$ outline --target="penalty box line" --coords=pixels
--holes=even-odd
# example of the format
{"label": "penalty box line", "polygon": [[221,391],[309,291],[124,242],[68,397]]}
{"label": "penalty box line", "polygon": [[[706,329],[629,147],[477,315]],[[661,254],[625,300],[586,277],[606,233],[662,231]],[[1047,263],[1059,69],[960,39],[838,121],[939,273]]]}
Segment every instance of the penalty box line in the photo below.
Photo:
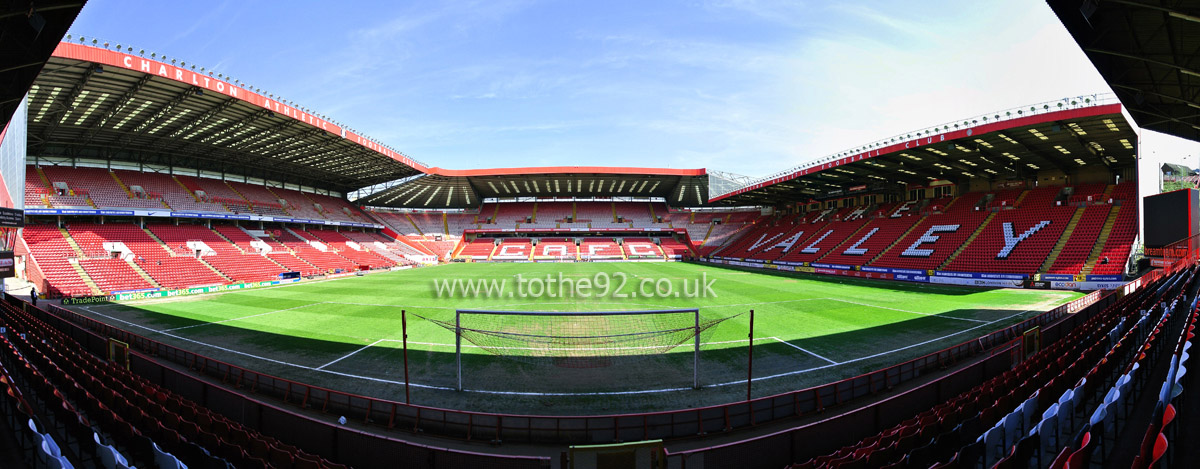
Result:
{"label": "penalty box line", "polygon": [[789,346],[807,354],[811,355],[817,358],[825,361],[835,365],[842,364],[832,360],[810,351],[800,347],[787,341],[786,341],[773,336],[769,338]]}
{"label": "penalty box line", "polygon": [[[94,315],[102,317],[134,327],[157,333],[183,341],[238,355],[260,360],[271,363],[310,371],[314,371],[339,376],[387,384],[404,385],[403,381],[390,380],[374,377],[357,375],[313,367],[257,355],[221,346],[211,344],[151,328],[147,326],[94,311],[91,307],[80,308]],[[427,389],[454,391],[454,387],[432,385],[410,382],[410,386]]]}
{"label": "penalty box line", "polygon": [[386,339],[379,339],[372,343],[362,347],[339,358],[329,362],[314,369],[316,370],[322,370],[327,367],[352,356],[385,340]]}

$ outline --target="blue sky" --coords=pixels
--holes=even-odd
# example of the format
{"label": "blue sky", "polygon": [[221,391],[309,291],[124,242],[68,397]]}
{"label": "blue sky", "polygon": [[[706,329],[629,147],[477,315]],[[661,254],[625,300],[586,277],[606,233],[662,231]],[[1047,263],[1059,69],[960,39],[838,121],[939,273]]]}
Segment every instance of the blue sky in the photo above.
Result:
{"label": "blue sky", "polygon": [[70,33],[146,49],[220,72],[323,114],[428,164],[455,169],[547,165],[613,165],[711,169],[760,176],[895,134],[1022,105],[1108,91],[1108,87],[1042,0],[1007,0],[999,2],[925,1],[810,2],[791,0],[599,1],[384,1],[362,2],[167,1],[89,0]]}

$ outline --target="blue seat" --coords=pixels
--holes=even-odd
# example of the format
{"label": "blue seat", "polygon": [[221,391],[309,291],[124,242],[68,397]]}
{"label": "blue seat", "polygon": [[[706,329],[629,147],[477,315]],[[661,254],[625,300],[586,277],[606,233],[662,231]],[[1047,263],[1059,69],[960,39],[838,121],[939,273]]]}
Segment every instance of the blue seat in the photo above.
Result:
{"label": "blue seat", "polygon": [[1040,435],[1041,441],[1042,460],[1051,460],[1056,453],[1060,445],[1059,438],[1059,418],[1058,413],[1060,404],[1054,403],[1043,414],[1041,420],[1030,433],[1031,435],[1036,433]]}

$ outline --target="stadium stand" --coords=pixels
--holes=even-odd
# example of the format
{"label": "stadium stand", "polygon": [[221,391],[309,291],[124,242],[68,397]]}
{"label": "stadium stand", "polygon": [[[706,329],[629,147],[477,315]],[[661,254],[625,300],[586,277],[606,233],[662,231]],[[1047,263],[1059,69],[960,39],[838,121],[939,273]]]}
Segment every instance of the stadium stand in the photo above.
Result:
{"label": "stadium stand", "polygon": [[895,240],[903,237],[920,218],[911,211],[902,211],[898,209],[889,216],[872,219],[844,243],[831,250],[818,260],[823,263],[847,265],[866,265],[872,260],[880,256]]}
{"label": "stadium stand", "polygon": [[318,268],[320,272],[344,271],[351,271],[358,270],[356,265],[352,262],[334,252],[315,247],[299,233],[291,229],[283,229],[277,234],[273,234],[277,241],[281,243],[298,257]]}
{"label": "stadium stand", "polygon": [[[1124,272],[1126,262],[1133,247],[1133,241],[1137,237],[1138,205],[1135,201],[1112,207],[1115,213],[1110,214],[1110,219],[1101,230],[1100,239],[1106,240],[1097,257],[1088,260],[1092,267],[1090,271],[1085,267],[1083,274],[1119,274]],[[1116,198],[1119,194],[1114,191],[1114,200],[1122,200]]]}
{"label": "stadium stand", "polygon": [[862,217],[847,221],[834,221],[824,225],[812,231],[812,234],[802,245],[798,243],[789,251],[782,256],[780,260],[796,262],[813,262],[830,252],[848,237],[857,232],[870,221]]}
{"label": "stadium stand", "polygon": [[396,264],[385,257],[375,253],[363,246],[353,241],[338,231],[317,229],[310,229],[306,231],[321,242],[332,248],[340,255],[360,266],[365,266],[371,269],[390,267]]}
{"label": "stadium stand", "polygon": [[531,238],[506,238],[501,240],[500,244],[492,255],[490,259],[499,260],[528,260],[533,255],[532,242]]}
{"label": "stadium stand", "polygon": [[[694,253],[688,245],[670,237],[662,237],[660,240],[660,247],[666,256],[673,258],[677,256],[692,256]],[[713,249],[718,249],[721,247],[718,246]]]}
{"label": "stadium stand", "polygon": [[167,174],[145,172],[125,171],[113,171],[135,196],[140,193],[149,195],[162,200],[171,210],[182,211],[227,212],[226,207],[217,203],[202,201],[175,178]]}
{"label": "stadium stand", "polygon": [[973,271],[1002,273],[1031,274],[1037,272],[1059,240],[1069,222],[1077,211],[1077,207],[1054,207],[1040,204],[1035,208],[1025,208],[1027,203],[1020,209],[1001,210],[997,212],[976,238],[948,263],[946,270],[969,272]]}
{"label": "stadium stand", "polygon": [[573,215],[574,207],[574,202],[538,202],[536,208],[536,221],[538,225],[547,226],[553,226],[558,223],[565,223],[567,219]]}
{"label": "stadium stand", "polygon": [[623,253],[619,245],[611,238],[595,237],[583,238],[579,248],[581,257],[591,259],[618,259],[623,258]]}
{"label": "stadium stand", "polygon": [[462,245],[462,247],[455,257],[461,258],[482,260],[490,258],[491,254],[496,247],[493,239],[486,238],[476,238]]}
{"label": "stadium stand", "polygon": [[28,245],[34,261],[44,275],[47,284],[38,286],[40,290],[52,296],[62,295],[73,296],[80,296],[98,293],[98,289],[94,291],[81,276],[82,270],[77,271],[67,259],[82,257],[82,253],[73,248],[62,231],[57,226],[49,225],[29,224],[23,230],[23,238]]}
{"label": "stadium stand", "polygon": [[448,234],[452,236],[461,236],[464,230],[469,229],[477,229],[479,226],[476,220],[477,215],[470,213],[447,213],[445,222],[448,229]]}
{"label": "stadium stand", "polygon": [[569,238],[540,238],[534,252],[534,259],[576,259],[578,255],[578,249],[573,239]]}
{"label": "stadium stand", "polygon": [[253,427],[194,402],[115,363],[89,354],[82,344],[33,315],[6,302],[0,305],[0,326],[16,333],[0,336],[0,381],[6,389],[3,403],[6,419],[15,423],[22,449],[38,467],[223,467],[232,466],[248,468],[281,467],[314,468],[340,466],[259,432]]}
{"label": "stadium stand", "polygon": [[169,246],[152,237],[149,232],[130,224],[115,223],[111,224],[72,224],[66,229],[72,238],[88,258],[101,258],[119,256],[130,260],[163,288],[173,289],[222,284],[231,282],[202,261],[194,257],[185,244]]}
{"label": "stadium stand", "polygon": [[1108,217],[1113,207],[1107,204],[1087,205],[1082,208],[1083,212],[1065,246],[1057,256],[1047,272],[1054,274],[1077,274],[1081,272],[1086,264],[1089,255],[1099,236],[1105,221]]}
{"label": "stadium stand", "polygon": [[604,202],[578,202],[576,205],[576,223],[584,223],[593,228],[608,228],[627,227],[629,224],[619,224],[614,221],[614,211],[612,203]]}
{"label": "stadium stand", "polygon": [[40,168],[51,186],[46,189],[59,193],[62,187],[68,188],[66,194],[86,194],[86,199],[81,206],[79,197],[61,197],[53,194],[49,199],[52,207],[85,206],[112,208],[131,208],[162,209],[166,208],[160,199],[137,198],[118,182],[116,173],[97,168],[71,168],[56,166],[45,166]]}
{"label": "stadium stand", "polygon": [[643,259],[662,258],[663,254],[657,245],[650,238],[623,238],[622,247],[626,258],[633,259],[638,258]]}
{"label": "stadium stand", "polygon": [[1159,358],[1165,341],[1158,338],[1185,314],[1195,311],[1196,269],[1190,268],[1163,277],[1122,298],[1005,372],[891,427],[830,453],[789,466],[793,468],[838,467],[1085,467],[1092,462],[1102,464],[1111,451],[1120,426],[1127,421],[1133,399],[1141,390],[1138,383]]}

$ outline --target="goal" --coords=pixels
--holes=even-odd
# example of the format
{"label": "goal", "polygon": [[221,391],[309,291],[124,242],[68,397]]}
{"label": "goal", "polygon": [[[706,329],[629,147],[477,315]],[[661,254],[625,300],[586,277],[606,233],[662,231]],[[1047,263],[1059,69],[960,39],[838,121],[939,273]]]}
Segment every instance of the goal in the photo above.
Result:
{"label": "goal", "polygon": [[[526,373],[511,380],[517,383],[539,378],[533,368],[551,366],[556,370],[549,375],[559,382],[552,389],[561,390],[578,384],[587,389],[589,381],[598,387],[610,386],[616,381],[636,379],[663,384],[684,369],[690,368],[692,388],[700,388],[700,359],[702,339],[719,324],[735,316],[707,317],[697,309],[682,309],[638,311],[571,312],[494,311],[458,309],[452,321],[425,318],[455,334],[456,389],[463,390],[464,348],[477,348],[491,355],[528,365],[524,370],[514,370],[507,375]],[[495,385],[500,375],[482,381]]]}

